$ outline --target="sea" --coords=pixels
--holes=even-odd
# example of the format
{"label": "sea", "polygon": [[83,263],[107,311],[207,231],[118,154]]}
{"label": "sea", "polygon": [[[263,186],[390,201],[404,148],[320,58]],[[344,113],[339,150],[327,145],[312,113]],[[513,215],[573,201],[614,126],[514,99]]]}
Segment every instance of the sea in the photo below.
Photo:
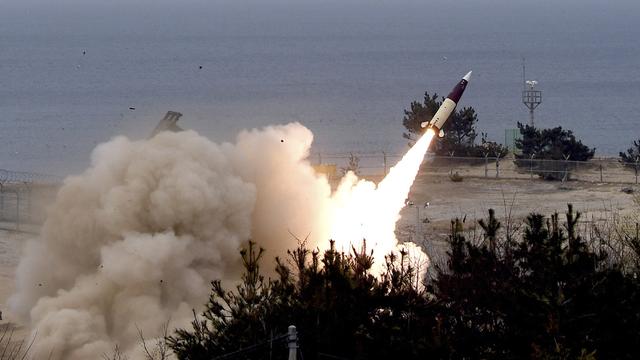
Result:
{"label": "sea", "polygon": [[89,166],[93,147],[118,135],[144,139],[169,109],[184,114],[180,124],[219,142],[231,141],[243,129],[300,121],[315,133],[312,154],[380,153],[399,154],[408,149],[402,126],[403,111],[414,101],[421,101],[425,92],[446,95],[465,73],[473,69],[473,78],[459,106],[471,106],[478,112],[477,132],[503,144],[506,130],[529,121],[529,112],[522,102],[523,67],[526,63],[526,80],[536,80],[544,98],[535,112],[536,126],[568,128],[587,145],[596,148],[596,156],[616,156],[640,137],[640,6],[634,2],[578,1],[460,1],[287,1],[122,1],[66,1],[54,2],[9,0],[0,4],[0,169],[38,172],[63,176],[81,171]]}

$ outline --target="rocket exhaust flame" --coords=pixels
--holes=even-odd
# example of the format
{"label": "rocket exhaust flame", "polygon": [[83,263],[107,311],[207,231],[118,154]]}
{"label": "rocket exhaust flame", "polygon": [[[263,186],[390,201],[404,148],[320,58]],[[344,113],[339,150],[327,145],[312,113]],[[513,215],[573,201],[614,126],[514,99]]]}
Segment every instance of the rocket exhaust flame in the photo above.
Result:
{"label": "rocket exhaust flame", "polygon": [[435,134],[432,129],[428,129],[425,133],[416,143],[390,171],[386,177],[377,186],[372,182],[358,179],[352,174],[348,174],[338,188],[334,197],[336,202],[331,223],[331,237],[336,243],[336,247],[341,250],[349,251],[352,246],[358,249],[362,246],[362,241],[366,239],[368,248],[372,250],[375,261],[374,272],[381,272],[384,256],[403,247],[411,247],[410,256],[413,263],[420,257],[424,263],[428,259],[418,246],[409,245],[405,246],[399,245],[395,233],[396,222],[400,219],[399,213],[405,205],[405,201],[418,172],[424,156]]}
{"label": "rocket exhaust flame", "polygon": [[[426,132],[417,142],[390,171],[388,175],[376,186],[371,182],[363,180],[358,181],[354,174],[348,174],[339,187],[334,197],[336,202],[331,223],[331,235],[339,249],[348,251],[352,247],[361,248],[363,239],[367,240],[377,262],[374,266],[374,271],[381,272],[381,259],[390,252],[397,250],[399,245],[395,235],[395,226],[400,217],[399,214],[404,206],[411,187],[416,177],[423,158],[436,132],[440,137],[444,136],[442,129],[462,96],[471,77],[471,70],[460,81],[452,90],[429,122],[422,123],[421,127],[427,127]],[[414,252],[409,254],[410,260],[415,264],[418,257],[429,261],[418,245],[404,245],[405,247],[414,246]],[[423,234],[416,234],[417,239],[421,238]],[[418,271],[422,272],[419,266]]]}

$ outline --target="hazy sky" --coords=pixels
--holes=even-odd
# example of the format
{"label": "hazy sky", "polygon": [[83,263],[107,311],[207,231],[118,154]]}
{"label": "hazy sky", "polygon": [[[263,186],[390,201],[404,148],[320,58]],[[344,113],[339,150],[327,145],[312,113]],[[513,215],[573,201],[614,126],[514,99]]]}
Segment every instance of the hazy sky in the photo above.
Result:
{"label": "hazy sky", "polygon": [[37,32],[42,31],[76,32],[84,28],[130,31],[144,29],[171,29],[175,32],[189,34],[210,31],[232,35],[286,35],[298,32],[341,35],[351,32],[368,32],[375,34],[405,33],[407,27],[415,28],[415,32],[436,31],[473,31],[479,27],[487,31],[499,32],[520,31],[554,31],[558,32],[613,31],[627,32],[635,29],[640,13],[640,1],[556,0],[521,1],[515,0],[460,0],[456,1],[402,0],[383,1],[369,0],[261,0],[173,0],[142,0],[136,1],[114,0],[107,2],[91,0],[60,0],[56,1],[34,0],[1,0],[0,5],[1,31]]}

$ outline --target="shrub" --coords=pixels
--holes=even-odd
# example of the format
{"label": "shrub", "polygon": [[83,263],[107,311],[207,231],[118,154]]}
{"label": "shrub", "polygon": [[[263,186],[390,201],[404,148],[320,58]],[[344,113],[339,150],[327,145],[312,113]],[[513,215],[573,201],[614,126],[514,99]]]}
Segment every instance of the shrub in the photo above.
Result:
{"label": "shrub", "polygon": [[637,169],[640,162],[640,140],[635,140],[630,148],[628,148],[626,152],[619,152],[620,162],[626,166],[635,169]]}
{"label": "shrub", "polygon": [[545,180],[568,180],[570,176],[571,172],[575,170],[575,161],[586,161],[592,158],[595,152],[595,148],[589,148],[580,141],[576,139],[572,131],[568,130],[563,130],[561,126],[549,129],[539,129],[531,126],[518,123],[518,127],[522,136],[521,139],[516,140],[516,148],[520,150],[520,154],[516,155],[515,164],[519,167],[531,170]]}

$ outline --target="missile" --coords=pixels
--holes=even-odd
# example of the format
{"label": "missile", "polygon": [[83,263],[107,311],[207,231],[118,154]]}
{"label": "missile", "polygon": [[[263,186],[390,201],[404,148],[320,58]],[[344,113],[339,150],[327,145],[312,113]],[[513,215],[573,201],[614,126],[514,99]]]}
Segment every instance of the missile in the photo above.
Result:
{"label": "missile", "polygon": [[444,136],[444,132],[442,129],[445,123],[448,119],[455,108],[465,90],[468,83],[471,77],[472,72],[470,70],[452,90],[446,98],[433,117],[429,122],[421,122],[421,128],[432,128],[440,138]]}

